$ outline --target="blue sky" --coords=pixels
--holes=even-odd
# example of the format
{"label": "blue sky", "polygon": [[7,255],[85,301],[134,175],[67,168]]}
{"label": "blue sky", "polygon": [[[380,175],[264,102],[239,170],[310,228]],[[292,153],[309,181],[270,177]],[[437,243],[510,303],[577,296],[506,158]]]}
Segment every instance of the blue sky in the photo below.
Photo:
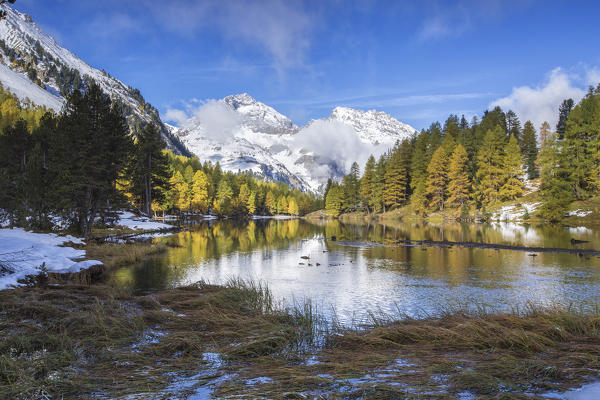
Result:
{"label": "blue sky", "polygon": [[547,119],[552,122],[559,102],[566,97],[581,97],[588,85],[600,82],[599,23],[600,3],[595,1],[510,0],[330,1],[154,0],[17,0],[15,8],[32,15],[35,21],[61,44],[95,67],[101,69],[137,88],[165,116],[178,116],[177,109],[188,113],[208,99],[217,99],[232,94],[246,92],[288,116],[297,124],[328,116],[335,105],[382,110],[421,130],[436,119],[443,121],[450,113],[476,115],[495,103],[515,109],[522,119],[531,119],[538,123]]}

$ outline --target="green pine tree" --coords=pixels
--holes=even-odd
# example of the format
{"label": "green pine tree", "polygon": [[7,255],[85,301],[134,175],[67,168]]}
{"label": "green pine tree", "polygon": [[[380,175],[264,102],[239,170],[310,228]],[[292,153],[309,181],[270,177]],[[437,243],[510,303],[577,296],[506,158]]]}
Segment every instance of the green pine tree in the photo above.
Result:
{"label": "green pine tree", "polygon": [[570,181],[573,186],[573,192],[576,199],[586,199],[597,191],[599,184],[599,168],[600,162],[599,155],[600,123],[600,96],[590,92],[570,113],[566,124],[565,135],[564,152],[569,155],[570,163]]}
{"label": "green pine tree", "polygon": [[365,167],[365,171],[360,181],[360,191],[361,203],[366,206],[368,212],[372,212],[373,210],[371,207],[374,190],[375,181],[376,163],[375,159],[372,154],[367,161]]}
{"label": "green pine tree", "polygon": [[539,160],[541,168],[541,179],[540,196],[542,203],[538,213],[543,217],[553,222],[558,221],[563,217],[570,203],[573,199],[572,185],[570,181],[571,175],[568,161],[566,156],[562,151],[562,144],[557,141],[559,135],[555,134],[550,134],[542,144],[540,152]]}
{"label": "green pine tree", "polygon": [[538,155],[538,151],[536,133],[535,129],[531,121],[527,121],[524,126],[521,144],[521,149],[525,162],[528,178],[531,179],[537,178],[539,174],[537,170],[536,162]]}

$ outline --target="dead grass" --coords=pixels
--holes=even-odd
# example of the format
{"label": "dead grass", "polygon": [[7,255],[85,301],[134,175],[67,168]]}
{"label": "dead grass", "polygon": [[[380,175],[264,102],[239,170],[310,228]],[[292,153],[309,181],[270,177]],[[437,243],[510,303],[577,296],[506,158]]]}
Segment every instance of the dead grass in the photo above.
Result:
{"label": "dead grass", "polygon": [[165,252],[168,246],[163,242],[150,243],[144,242],[135,242],[133,243],[106,243],[102,244],[90,243],[86,245],[85,249],[87,258],[102,261],[107,268],[111,268],[134,264],[142,260],[147,257]]}
{"label": "dead grass", "polygon": [[52,398],[88,398],[93,392],[112,398],[143,392],[160,394],[176,376],[184,377],[192,372],[208,369],[202,355],[206,352],[217,352],[231,362],[242,362],[260,357],[279,357],[283,359],[298,354],[304,343],[310,342],[313,329],[308,323],[312,318],[287,312],[273,304],[270,292],[264,287],[234,280],[224,288],[202,284],[139,296],[100,285],[23,288],[0,292],[0,379],[0,398],[20,399],[39,398],[44,394]]}
{"label": "dead grass", "polygon": [[[213,390],[216,398],[279,398],[453,399],[465,390],[481,399],[500,399],[539,398],[535,393],[574,387],[600,373],[600,312],[583,314],[575,310],[546,309],[531,307],[520,312],[498,314],[452,310],[442,317],[393,321],[375,318],[370,328],[356,329],[326,326],[309,302],[292,309],[286,309],[276,303],[268,289],[260,284],[233,279],[223,287],[203,284],[140,295],[99,285],[85,286],[72,285],[25,288],[0,292],[0,397],[13,399],[50,398],[89,398],[93,393],[113,399],[135,394],[140,398],[186,398],[186,392],[229,374],[235,377],[223,381]],[[206,353],[219,353],[223,364],[216,366],[205,360]],[[188,382],[174,394],[170,385],[179,380]],[[251,380],[260,377],[271,378],[251,385]]]}

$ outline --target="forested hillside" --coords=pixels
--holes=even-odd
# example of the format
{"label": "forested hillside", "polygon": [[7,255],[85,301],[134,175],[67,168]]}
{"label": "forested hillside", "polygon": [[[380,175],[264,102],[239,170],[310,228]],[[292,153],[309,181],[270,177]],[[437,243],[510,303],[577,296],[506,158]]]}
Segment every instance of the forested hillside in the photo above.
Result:
{"label": "forested hillside", "polygon": [[23,226],[49,230],[59,223],[85,236],[89,236],[92,226],[110,221],[118,210],[131,206],[149,215],[155,212],[191,212],[212,213],[220,217],[235,216],[282,214],[299,215],[320,207],[318,199],[282,184],[269,184],[247,174],[223,173],[218,164],[201,164],[197,159],[177,156],[165,149],[159,126],[148,124],[131,132],[121,106],[104,93],[98,85],[90,83],[86,90],[73,90],[69,95],[63,113],[57,114],[21,101],[7,90],[0,90],[0,125],[3,129],[0,134],[0,210],[13,226]]}
{"label": "forested hillside", "polygon": [[543,123],[538,132],[530,121],[521,124],[516,114],[510,110],[505,112],[499,107],[486,111],[481,119],[475,117],[470,121],[452,114],[443,124],[436,122],[416,136],[398,143],[377,160],[372,156],[368,159],[361,177],[359,165],[355,163],[350,173],[344,177],[341,183],[330,182],[325,195],[327,211],[334,216],[356,210],[377,213],[408,206],[410,210],[419,215],[442,211],[450,211],[456,216],[465,216],[475,209],[485,216],[487,210],[505,202],[520,199],[528,190],[533,193],[539,188],[536,198],[542,202],[538,215],[553,222],[562,219],[571,201],[587,199],[598,194],[600,189],[600,86],[589,89],[588,94],[576,106],[570,98],[563,102],[559,111],[559,120],[554,133],[547,122]]}

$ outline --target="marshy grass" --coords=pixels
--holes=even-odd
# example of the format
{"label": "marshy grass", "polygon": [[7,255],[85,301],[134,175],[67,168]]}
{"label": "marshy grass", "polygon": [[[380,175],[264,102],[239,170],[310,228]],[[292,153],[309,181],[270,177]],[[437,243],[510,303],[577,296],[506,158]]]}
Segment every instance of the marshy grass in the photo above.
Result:
{"label": "marshy grass", "polygon": [[[41,398],[43,394],[51,398],[88,398],[93,394],[113,398],[142,393],[150,394],[163,393],[175,379],[184,379],[198,371],[212,370],[205,359],[205,353],[218,353],[227,364],[239,365],[268,357],[280,359],[298,358],[298,352],[314,332],[309,322],[315,319],[299,311],[291,313],[275,304],[271,293],[264,285],[233,279],[226,286],[215,286],[201,283],[191,286],[139,295],[100,285],[85,286],[71,285],[21,288],[0,292],[0,382],[0,398],[20,399]],[[212,374],[224,373],[215,369]]]}
{"label": "marshy grass", "polygon": [[370,323],[349,327],[326,321],[311,302],[303,301],[291,307],[278,303],[264,283],[232,279],[221,287],[201,282],[191,286],[140,294],[101,285],[70,285],[21,288],[0,293],[0,398],[15,399],[104,397],[114,399],[135,395],[139,398],[183,398],[221,377],[221,382],[211,389],[215,398],[278,398],[453,399],[465,391],[481,399],[540,398],[536,393],[575,387],[600,373],[600,312],[573,308],[547,308],[530,305],[523,309],[501,314],[482,307],[449,308],[439,315],[421,319],[397,318],[373,313]]}
{"label": "marshy grass", "polygon": [[87,258],[102,261],[107,268],[112,268],[121,266],[132,265],[150,256],[162,253],[166,251],[168,247],[165,242],[135,242],[133,243],[106,243],[100,244],[94,243],[90,243],[85,246]]}

